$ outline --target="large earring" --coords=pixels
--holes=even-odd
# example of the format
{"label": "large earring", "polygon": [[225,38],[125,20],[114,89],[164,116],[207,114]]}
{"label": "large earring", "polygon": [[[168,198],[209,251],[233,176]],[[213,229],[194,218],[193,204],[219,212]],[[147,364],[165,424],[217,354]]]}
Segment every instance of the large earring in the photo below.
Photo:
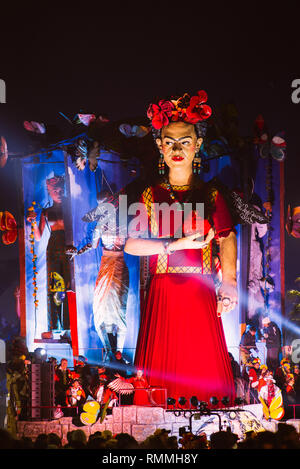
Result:
{"label": "large earring", "polygon": [[160,158],[158,164],[158,171],[160,175],[164,175],[165,173],[165,168],[164,155],[162,154],[160,154]]}
{"label": "large earring", "polygon": [[193,174],[200,174],[201,170],[201,158],[199,157],[199,153],[197,152],[193,160]]}

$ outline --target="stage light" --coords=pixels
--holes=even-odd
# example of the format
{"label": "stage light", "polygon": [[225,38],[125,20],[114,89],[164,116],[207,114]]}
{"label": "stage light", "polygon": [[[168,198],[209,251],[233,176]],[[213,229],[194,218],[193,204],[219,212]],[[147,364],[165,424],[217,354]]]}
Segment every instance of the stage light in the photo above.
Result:
{"label": "stage light", "polygon": [[234,401],[234,404],[238,406],[238,405],[242,405],[244,403],[244,399],[240,397],[236,397]]}
{"label": "stage light", "polygon": [[41,348],[38,348],[34,350],[33,355],[33,362],[36,363],[41,363],[46,362],[47,358],[47,353],[45,349]]}
{"label": "stage light", "polygon": [[196,396],[192,396],[190,399],[190,402],[193,407],[198,407],[198,402],[199,402],[197,397]]}
{"label": "stage light", "polygon": [[204,401],[200,401],[199,403],[199,407],[200,411],[206,411],[208,406],[208,403]]}
{"label": "stage light", "polygon": [[210,401],[211,405],[215,406],[218,405],[219,401],[217,397],[213,396],[210,398]]}
{"label": "stage light", "polygon": [[185,397],[181,397],[178,399],[178,403],[182,406],[184,406],[186,404],[187,400]]}
{"label": "stage light", "polygon": [[167,405],[171,405],[171,406],[173,405],[174,406],[176,402],[176,400],[174,398],[170,397],[168,397],[167,400]]}
{"label": "stage light", "polygon": [[230,402],[230,400],[228,396],[224,396],[221,401],[224,406],[228,406]]}

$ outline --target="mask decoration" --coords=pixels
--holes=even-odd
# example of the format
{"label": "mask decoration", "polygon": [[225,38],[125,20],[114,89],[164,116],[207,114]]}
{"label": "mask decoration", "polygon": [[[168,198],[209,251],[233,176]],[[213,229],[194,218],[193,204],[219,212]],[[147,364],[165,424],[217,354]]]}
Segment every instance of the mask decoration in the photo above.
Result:
{"label": "mask decoration", "polygon": [[124,123],[119,126],[119,131],[127,138],[134,137],[141,138],[145,136],[150,132],[150,128],[145,126],[132,125]]}
{"label": "mask decoration", "polygon": [[6,165],[8,158],[8,154],[7,143],[4,137],[1,137],[0,146],[0,169],[4,167]]}
{"label": "mask decoration", "polygon": [[273,159],[274,159],[280,162],[284,160],[286,156],[286,149],[287,147],[285,138],[285,134],[282,130],[276,134],[271,138],[262,115],[258,115],[255,121],[254,130],[254,137],[253,142],[258,148],[260,157],[264,159],[271,155]]}
{"label": "mask decoration", "polygon": [[291,209],[291,205],[288,205],[288,208],[286,222],[286,231],[287,229],[288,234],[296,238],[300,238],[300,206],[295,207]]}
{"label": "mask decoration", "polygon": [[6,211],[2,212],[0,212],[0,229],[3,233],[2,236],[2,240],[5,245],[9,245],[14,243],[16,241],[17,237],[17,225],[16,221],[14,217],[10,212]]}

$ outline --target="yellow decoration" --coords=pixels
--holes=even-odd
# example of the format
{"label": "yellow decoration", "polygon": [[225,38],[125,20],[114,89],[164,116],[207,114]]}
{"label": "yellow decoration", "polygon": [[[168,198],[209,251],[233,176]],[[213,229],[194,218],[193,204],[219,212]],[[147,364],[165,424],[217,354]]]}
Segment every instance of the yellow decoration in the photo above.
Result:
{"label": "yellow decoration", "polygon": [[[34,247],[35,242],[34,235],[34,226],[36,225],[36,221],[32,219],[31,224],[31,232],[29,236],[29,242],[31,246],[30,253],[32,254],[33,272],[33,279],[32,284],[34,288],[33,289],[33,293],[32,295],[34,299],[34,305],[36,309],[38,306],[38,301],[36,298],[38,289],[36,279],[37,281],[37,274],[38,274],[36,265],[37,255],[35,254]],[[31,206],[30,206],[28,210],[30,211],[34,211],[34,205],[36,205],[36,201],[33,201]]]}

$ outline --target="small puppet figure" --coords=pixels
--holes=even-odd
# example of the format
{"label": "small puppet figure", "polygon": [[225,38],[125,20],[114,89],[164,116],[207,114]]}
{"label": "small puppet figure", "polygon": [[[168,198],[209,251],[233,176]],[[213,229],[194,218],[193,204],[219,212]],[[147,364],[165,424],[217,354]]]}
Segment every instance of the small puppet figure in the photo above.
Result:
{"label": "small puppet figure", "polygon": [[82,406],[86,399],[86,395],[78,379],[75,379],[67,390],[66,395],[66,402],[68,407],[75,406]]}
{"label": "small puppet figure", "polygon": [[282,393],[279,387],[275,385],[272,372],[268,371],[266,374],[265,379],[267,384],[260,389],[259,395],[259,399],[262,405],[264,418],[267,420],[275,419],[273,420],[280,420],[284,415],[284,411]]}

